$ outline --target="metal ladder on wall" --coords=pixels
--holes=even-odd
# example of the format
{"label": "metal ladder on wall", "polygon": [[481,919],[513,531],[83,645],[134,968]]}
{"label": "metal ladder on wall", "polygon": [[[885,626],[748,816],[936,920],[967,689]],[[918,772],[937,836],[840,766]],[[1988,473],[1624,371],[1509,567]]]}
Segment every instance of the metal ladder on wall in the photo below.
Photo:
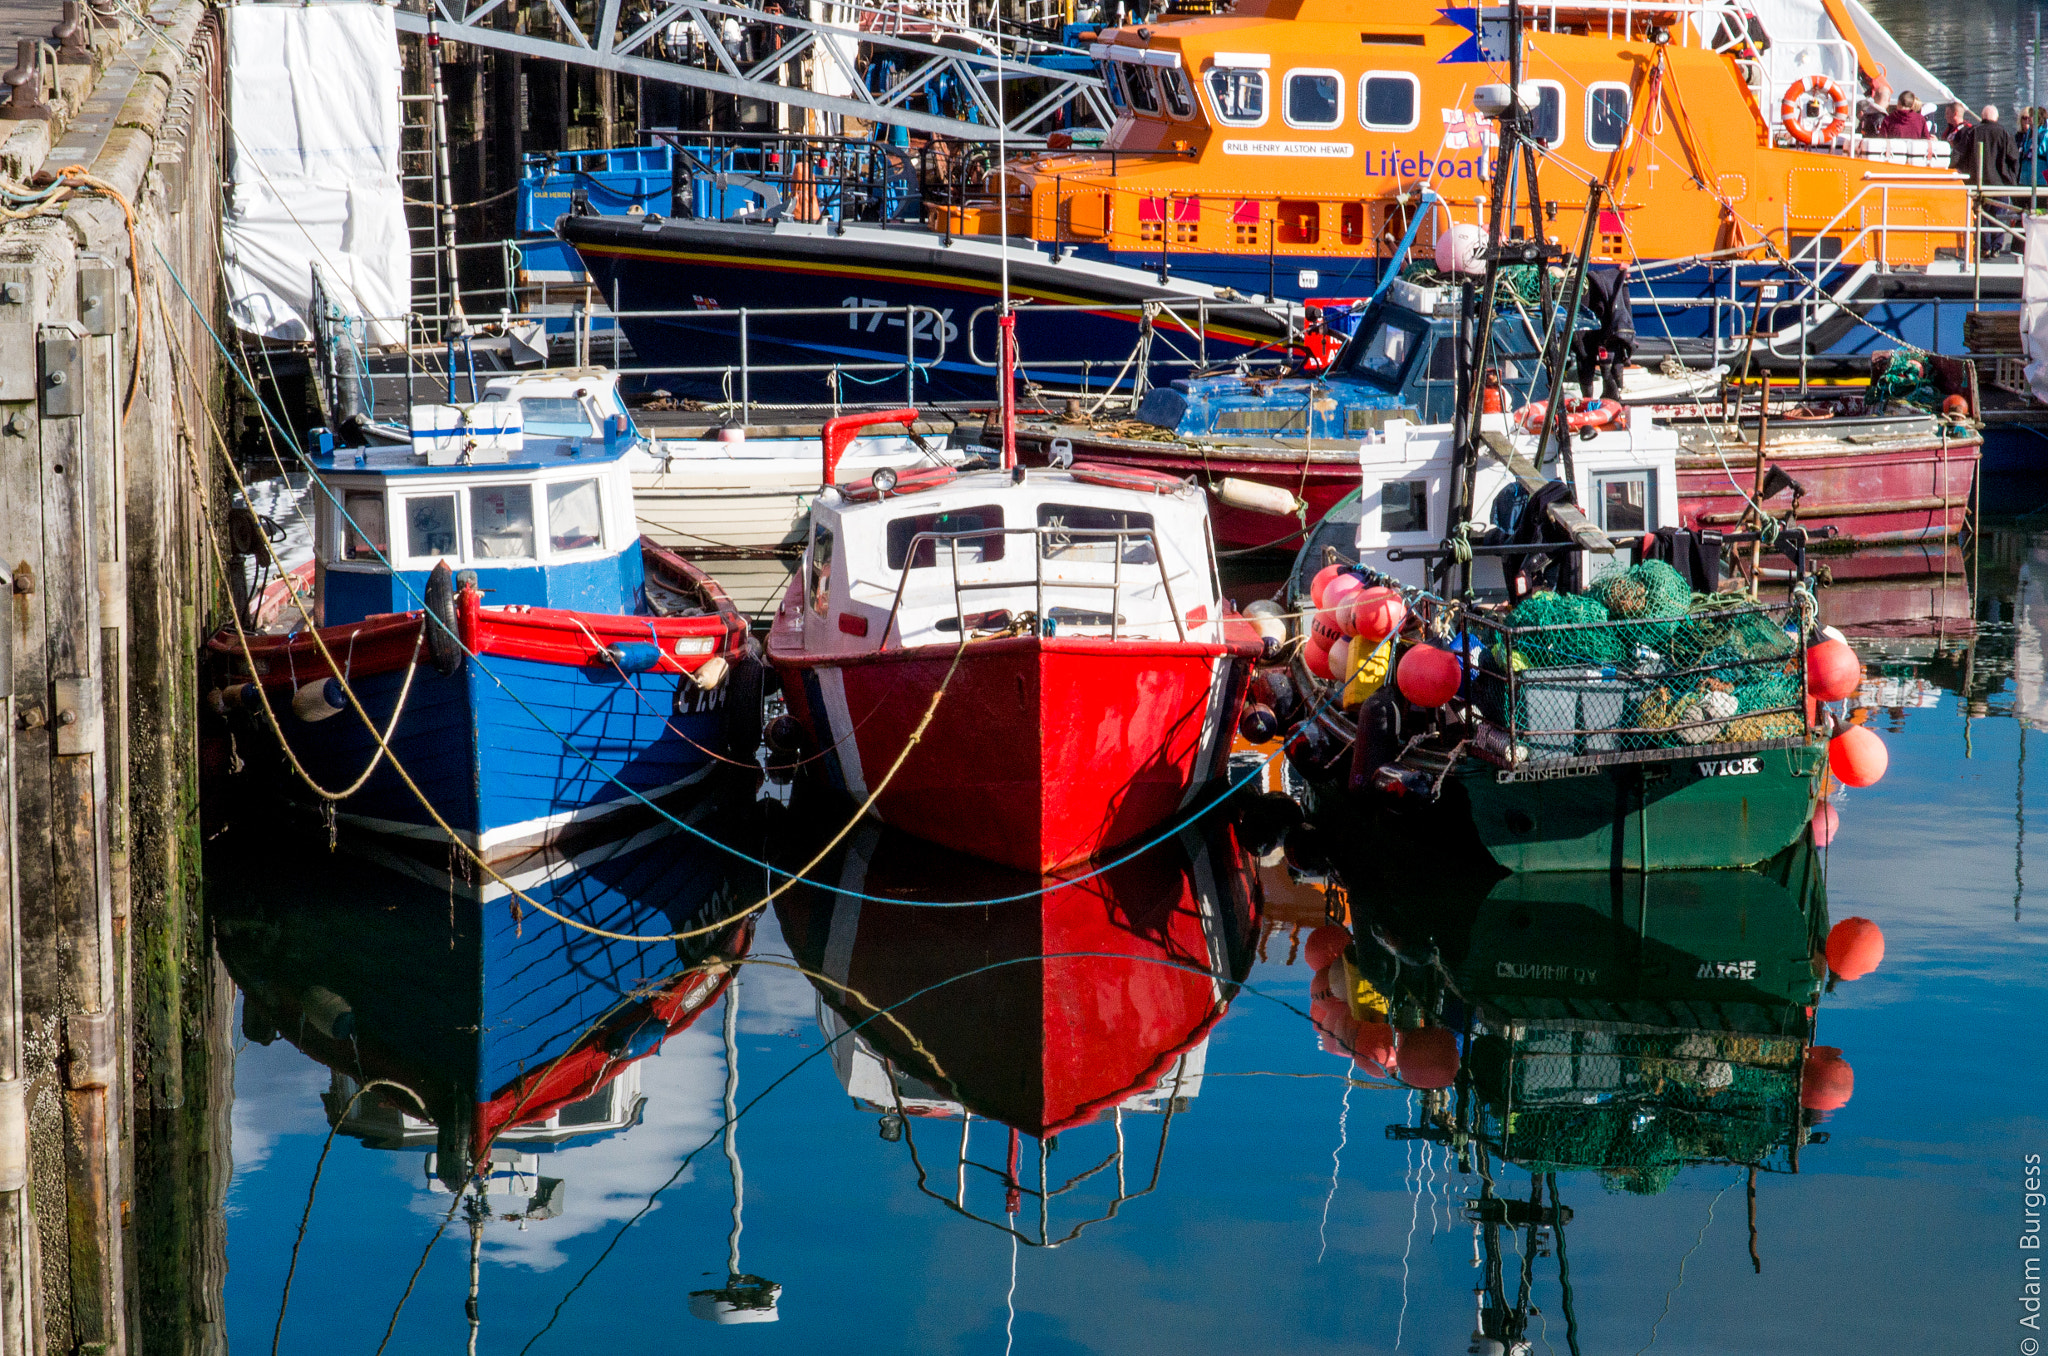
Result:
{"label": "metal ladder on wall", "polygon": [[[444,265],[449,241],[443,238],[446,224],[441,204],[442,112],[433,61],[422,43],[405,44],[401,94],[400,185],[404,196],[411,270],[411,311],[417,315],[444,316],[453,310],[450,284]],[[438,333],[418,337],[434,343],[440,338]]]}

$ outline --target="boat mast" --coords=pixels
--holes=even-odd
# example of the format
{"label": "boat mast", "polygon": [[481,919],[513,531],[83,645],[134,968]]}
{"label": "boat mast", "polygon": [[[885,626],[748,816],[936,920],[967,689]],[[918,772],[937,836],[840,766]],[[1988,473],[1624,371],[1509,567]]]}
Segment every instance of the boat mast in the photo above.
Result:
{"label": "boat mast", "polygon": [[[999,400],[1001,435],[1001,467],[1007,471],[1017,466],[1016,442],[1015,374],[1016,362],[1015,317],[1011,302],[1009,255],[1009,197],[1007,189],[1007,153],[1003,81],[996,81],[998,165],[999,256],[1001,284],[1001,302],[998,319],[999,335]],[[997,3],[992,10],[997,53],[1000,60],[1003,16],[1001,3]]]}

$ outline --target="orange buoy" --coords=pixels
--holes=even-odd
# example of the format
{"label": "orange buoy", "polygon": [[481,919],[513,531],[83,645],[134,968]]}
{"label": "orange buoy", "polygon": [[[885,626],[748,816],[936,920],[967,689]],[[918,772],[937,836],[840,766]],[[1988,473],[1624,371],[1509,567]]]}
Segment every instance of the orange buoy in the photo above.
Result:
{"label": "orange buoy", "polygon": [[1350,933],[1338,925],[1326,923],[1313,929],[1303,943],[1302,958],[1316,972],[1324,971],[1348,946],[1351,940]]}
{"label": "orange buoy", "polygon": [[1325,968],[1319,967],[1312,974],[1310,984],[1311,1002],[1332,997],[1334,992],[1332,988]]}
{"label": "orange buoy", "polygon": [[1397,684],[1404,697],[1416,706],[1430,708],[1442,706],[1456,696],[1463,677],[1463,669],[1457,658],[1449,652],[1431,645],[1417,644],[1402,655],[1397,665]]}
{"label": "orange buoy", "polygon": [[1346,1055],[1351,1050],[1358,1023],[1342,999],[1332,996],[1311,1000],[1310,1016],[1317,1030],[1321,1047],[1329,1054]]}
{"label": "orange buoy", "polygon": [[1332,674],[1329,665],[1330,647],[1311,635],[1304,645],[1302,653],[1304,664],[1313,676],[1330,681]]}
{"label": "orange buoy", "polygon": [[1818,1111],[1834,1111],[1846,1105],[1853,1095],[1853,1070],[1836,1046],[1813,1046],[1808,1051],[1804,1065],[1800,1097],[1802,1108]]}
{"label": "orange buoy", "polygon": [[1461,1064],[1454,1033],[1443,1027],[1425,1027],[1399,1034],[1396,1048],[1396,1072],[1401,1081],[1412,1087],[1430,1089],[1449,1087],[1454,1082]]}
{"label": "orange buoy", "polygon": [[1863,676],[1863,666],[1851,647],[1844,642],[1831,639],[1809,648],[1806,659],[1809,693],[1818,700],[1828,702],[1844,700],[1855,695],[1860,688]]}
{"label": "orange buoy", "polygon": [[1871,920],[1861,917],[1850,917],[1837,923],[1830,929],[1825,948],[1829,967],[1839,979],[1856,980],[1876,969],[1883,959],[1886,944],[1881,929]]}
{"label": "orange buoy", "polygon": [[1407,609],[1398,591],[1390,588],[1377,587],[1364,590],[1350,600],[1347,609],[1352,634],[1362,637],[1376,645],[1397,631],[1406,617]]}
{"label": "orange buoy", "polygon": [[1811,821],[1812,842],[1815,847],[1828,847],[1839,828],[1839,813],[1831,803],[1823,800],[1817,807]]}
{"label": "orange buoy", "polygon": [[1333,563],[1324,567],[1313,576],[1310,589],[1310,596],[1312,604],[1319,609],[1324,606],[1324,595],[1327,589],[1345,570],[1344,566]]}
{"label": "orange buoy", "polygon": [[1384,1022],[1361,1022],[1353,1038],[1353,1063],[1363,1071],[1375,1077],[1387,1077],[1396,1065],[1396,1036],[1392,1026]]}
{"label": "orange buoy", "polygon": [[1844,729],[1830,741],[1828,752],[1829,766],[1835,777],[1846,786],[1861,788],[1876,784],[1884,775],[1888,766],[1888,752],[1882,739],[1865,725],[1853,725]]}

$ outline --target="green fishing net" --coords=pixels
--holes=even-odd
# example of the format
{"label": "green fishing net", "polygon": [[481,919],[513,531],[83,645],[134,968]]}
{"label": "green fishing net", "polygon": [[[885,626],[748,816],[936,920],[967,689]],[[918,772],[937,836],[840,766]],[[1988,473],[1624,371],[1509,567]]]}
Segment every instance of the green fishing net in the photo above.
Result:
{"label": "green fishing net", "polygon": [[1515,1039],[1485,1036],[1473,1042],[1472,1070],[1508,1158],[1537,1170],[1597,1170],[1611,1190],[1656,1195],[1685,1164],[1719,1161],[1761,1163],[1787,1147],[1798,1115],[1800,1045],[1796,1038],[1701,1030],[1647,1030],[1626,1025],[1588,1022],[1558,1029],[1531,1023]]}
{"label": "green fishing net", "polygon": [[1871,379],[1866,402],[1871,409],[1879,409],[1892,404],[1906,404],[1930,410],[1938,409],[1943,399],[1943,392],[1932,380],[1925,360],[1919,354],[1893,353],[1885,368]]}
{"label": "green fishing net", "polygon": [[1760,608],[1739,600],[1693,596],[1678,572],[1664,562],[1646,562],[1601,576],[1582,596],[1539,591],[1518,605],[1504,620],[1469,617],[1467,628],[1485,644],[1485,669],[1477,689],[1483,714],[1508,727],[1524,758],[1535,762],[1605,753],[1764,741],[1795,736],[1803,729],[1803,656],[1795,636],[1785,629],[1784,608]]}

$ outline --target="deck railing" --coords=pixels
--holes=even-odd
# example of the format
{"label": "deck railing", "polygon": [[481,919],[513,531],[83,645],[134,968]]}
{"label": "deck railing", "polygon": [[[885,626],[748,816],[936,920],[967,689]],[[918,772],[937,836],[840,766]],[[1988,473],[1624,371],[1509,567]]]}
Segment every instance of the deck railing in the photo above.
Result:
{"label": "deck railing", "polygon": [[[1109,541],[1113,544],[1114,570],[1111,580],[1057,579],[1051,582],[1056,589],[1107,590],[1110,594],[1110,639],[1120,639],[1124,623],[1122,601],[1126,543],[1148,542],[1166,603],[1180,641],[1187,641],[1186,624],[1175,601],[1165,554],[1154,528],[1086,529],[1058,526],[988,528],[956,533],[918,532],[907,545],[905,561],[878,648],[886,648],[898,622],[903,599],[921,546],[930,542],[935,553],[941,542],[948,549],[954,607],[954,630],[963,636],[971,629],[1002,629],[989,626],[972,627],[964,603],[966,592],[977,590],[1014,590],[1030,585],[1034,594],[1033,618],[1042,635],[1050,616],[1045,606],[1047,545],[1051,538]],[[1012,537],[1029,537],[1032,542],[1033,573],[1030,579],[963,580],[960,576],[960,544]]]}

